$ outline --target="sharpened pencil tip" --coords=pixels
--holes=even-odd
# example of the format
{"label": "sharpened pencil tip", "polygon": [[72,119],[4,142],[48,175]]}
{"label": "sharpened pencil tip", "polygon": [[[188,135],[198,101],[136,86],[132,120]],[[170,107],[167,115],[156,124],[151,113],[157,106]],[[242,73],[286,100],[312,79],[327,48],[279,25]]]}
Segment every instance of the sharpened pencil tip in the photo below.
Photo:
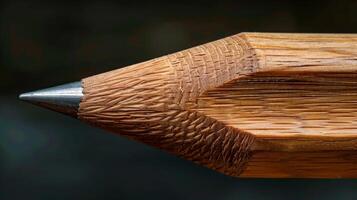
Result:
{"label": "sharpened pencil tip", "polygon": [[26,101],[31,101],[31,99],[32,93],[30,92],[28,93],[26,93],[20,94],[18,98],[21,100]]}
{"label": "sharpened pencil tip", "polygon": [[26,100],[26,98],[28,95],[28,93],[22,93],[24,94],[20,94],[18,98],[21,100]]}
{"label": "sharpened pencil tip", "polygon": [[83,94],[82,90],[83,90],[81,82],[75,82],[58,86],[32,92],[24,93],[19,95],[19,99],[37,105],[62,113],[73,116],[77,116],[79,105]]}

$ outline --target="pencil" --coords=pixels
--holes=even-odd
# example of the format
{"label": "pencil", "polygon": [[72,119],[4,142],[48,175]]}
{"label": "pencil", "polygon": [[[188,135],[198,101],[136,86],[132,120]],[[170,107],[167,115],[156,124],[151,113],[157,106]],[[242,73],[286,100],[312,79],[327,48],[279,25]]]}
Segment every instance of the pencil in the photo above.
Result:
{"label": "pencil", "polygon": [[69,115],[117,134],[145,143],[230,176],[243,177],[288,178],[357,178],[357,34],[310,34],[266,33],[242,33],[141,63],[83,79],[79,82],[64,85],[20,95],[20,99]]}

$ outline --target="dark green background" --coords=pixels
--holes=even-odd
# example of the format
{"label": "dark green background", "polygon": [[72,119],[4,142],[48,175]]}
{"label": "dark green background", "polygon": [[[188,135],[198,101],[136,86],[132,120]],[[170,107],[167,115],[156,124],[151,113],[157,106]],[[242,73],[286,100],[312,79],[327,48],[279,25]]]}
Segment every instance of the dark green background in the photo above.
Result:
{"label": "dark green background", "polygon": [[325,199],[357,199],[357,180],[291,180],[269,179],[240,179],[228,177],[149,147],[105,132],[82,123],[74,119],[18,101],[16,96],[22,92],[79,80],[84,77],[153,58],[244,31],[287,32],[342,32],[353,33],[357,31],[357,1],[225,1],[185,3],[177,1],[170,3],[151,2],[145,3],[105,1],[47,2],[33,1],[8,1],[0,3],[0,174],[0,199],[190,199]]}

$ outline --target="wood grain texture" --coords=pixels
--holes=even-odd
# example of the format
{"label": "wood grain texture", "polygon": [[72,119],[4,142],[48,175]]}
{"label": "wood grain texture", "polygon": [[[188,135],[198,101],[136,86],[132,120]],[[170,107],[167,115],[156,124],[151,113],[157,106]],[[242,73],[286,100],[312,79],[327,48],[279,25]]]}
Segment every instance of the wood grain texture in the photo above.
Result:
{"label": "wood grain texture", "polygon": [[245,33],[236,35],[145,62],[84,79],[84,97],[81,102],[78,117],[83,120],[111,131],[165,150],[179,156],[223,173],[234,176],[251,177],[357,177],[357,36],[336,34],[291,34]]}

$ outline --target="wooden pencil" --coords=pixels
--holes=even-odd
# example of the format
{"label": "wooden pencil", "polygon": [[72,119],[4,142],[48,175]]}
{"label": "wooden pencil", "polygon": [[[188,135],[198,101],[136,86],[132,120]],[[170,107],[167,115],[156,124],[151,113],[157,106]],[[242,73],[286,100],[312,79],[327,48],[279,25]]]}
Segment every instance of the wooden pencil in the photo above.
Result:
{"label": "wooden pencil", "polygon": [[[83,79],[80,84],[80,93],[71,108],[77,118],[110,131],[164,150],[178,156],[228,175],[240,177],[299,178],[357,178],[357,34],[293,34],[271,33],[242,33],[175,53],[123,68]],[[22,95],[22,98],[58,110],[58,102],[44,98],[43,91]]]}

